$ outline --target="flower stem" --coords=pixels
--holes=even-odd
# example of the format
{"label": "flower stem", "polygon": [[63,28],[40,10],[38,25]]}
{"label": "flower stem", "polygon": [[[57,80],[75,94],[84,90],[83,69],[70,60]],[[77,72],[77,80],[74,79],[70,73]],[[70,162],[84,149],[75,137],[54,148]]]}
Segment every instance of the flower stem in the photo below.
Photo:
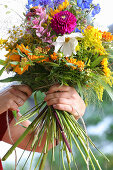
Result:
{"label": "flower stem", "polygon": [[52,108],[52,109],[56,118],[58,124],[60,129],[60,131],[62,135],[62,137],[70,153],[71,152],[72,154],[72,151],[67,140],[62,127],[59,119],[57,113],[53,107]]}
{"label": "flower stem", "polygon": [[46,110],[48,108],[47,104],[45,107],[35,119],[28,127],[20,137],[8,151],[2,159],[2,161],[4,161],[11,155],[13,151],[21,142],[30,131],[34,126],[37,121],[40,117]]}

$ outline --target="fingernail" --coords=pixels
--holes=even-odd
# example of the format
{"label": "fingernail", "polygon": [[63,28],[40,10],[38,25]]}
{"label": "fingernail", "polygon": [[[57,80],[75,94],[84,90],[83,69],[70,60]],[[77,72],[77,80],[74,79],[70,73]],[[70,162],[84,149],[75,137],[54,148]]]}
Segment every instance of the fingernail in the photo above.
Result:
{"label": "fingernail", "polygon": [[54,108],[56,108],[56,105],[53,105]]}

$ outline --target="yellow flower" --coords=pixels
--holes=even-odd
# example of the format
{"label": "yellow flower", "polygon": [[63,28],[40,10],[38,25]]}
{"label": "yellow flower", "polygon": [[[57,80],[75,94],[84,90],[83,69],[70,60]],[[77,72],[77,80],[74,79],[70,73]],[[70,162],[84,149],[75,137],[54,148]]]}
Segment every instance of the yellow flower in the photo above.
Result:
{"label": "yellow flower", "polygon": [[104,74],[105,72],[106,77],[110,77],[111,73],[110,69],[108,67],[104,67],[103,70]]}
{"label": "yellow flower", "polygon": [[84,31],[84,35],[83,33],[84,37],[84,46],[86,50],[89,49],[89,52],[96,53],[100,53],[98,54],[103,55],[107,54],[107,53],[102,44],[102,33],[97,29],[92,26],[89,25]]}
{"label": "yellow flower", "polygon": [[101,62],[101,64],[105,67],[109,66],[108,65],[108,61],[107,58],[104,58]]}
{"label": "yellow flower", "polygon": [[110,77],[111,73],[110,69],[108,67],[108,62],[107,58],[104,58],[101,63],[101,64],[103,67],[103,71],[106,76],[106,77]]}
{"label": "yellow flower", "polygon": [[0,41],[0,45],[1,45],[7,42],[8,41],[1,38]]}
{"label": "yellow flower", "polygon": [[58,6],[58,8],[53,10],[51,7],[50,11],[50,15],[53,16],[57,13],[58,13],[68,7],[66,6],[69,6],[69,1],[67,0],[65,0],[63,3]]}
{"label": "yellow flower", "polygon": [[76,47],[75,51],[80,51],[80,48],[79,43]]}

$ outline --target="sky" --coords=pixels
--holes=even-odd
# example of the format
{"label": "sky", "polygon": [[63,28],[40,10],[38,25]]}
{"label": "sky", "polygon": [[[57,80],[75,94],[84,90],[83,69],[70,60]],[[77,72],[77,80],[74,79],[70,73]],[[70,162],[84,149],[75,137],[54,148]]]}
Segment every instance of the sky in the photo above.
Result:
{"label": "sky", "polygon": [[113,22],[113,0],[97,0],[93,1],[96,2],[100,4],[101,8],[101,10],[100,14],[97,15],[95,20],[95,24],[102,27],[106,27],[112,24]]}
{"label": "sky", "polygon": [[[26,2],[28,1],[26,0],[0,0],[0,17],[1,15],[0,20],[0,38],[3,37],[7,36],[7,31],[10,27],[11,29],[13,25],[17,25],[21,23],[22,19],[20,18],[24,16],[22,14],[24,11]],[[98,27],[106,30],[107,27],[113,23],[113,0],[94,0],[94,2],[99,3],[101,7],[101,10],[100,14],[97,15],[95,21],[94,21],[96,26]],[[6,145],[7,144],[3,143],[4,142],[0,143],[0,156],[2,157],[4,152],[6,152],[10,146],[11,145]],[[8,5],[8,7],[9,9],[6,9],[1,4]],[[14,160],[14,155],[9,158],[9,161]],[[13,11],[8,14],[6,14],[8,10],[11,9],[13,9],[9,11]],[[4,53],[4,51],[1,52],[1,57],[3,57]],[[1,78],[6,77],[5,73]],[[18,153],[20,153],[22,152],[20,149]],[[19,15],[16,14],[18,13]],[[14,12],[15,11],[17,12]]]}

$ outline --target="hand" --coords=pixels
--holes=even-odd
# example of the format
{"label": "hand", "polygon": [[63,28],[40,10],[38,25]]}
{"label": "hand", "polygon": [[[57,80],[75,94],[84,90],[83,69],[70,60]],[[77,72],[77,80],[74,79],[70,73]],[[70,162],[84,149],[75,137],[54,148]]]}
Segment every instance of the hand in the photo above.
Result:
{"label": "hand", "polygon": [[64,86],[57,85],[53,85],[55,86],[52,86],[49,90],[46,95],[45,100],[46,101],[48,106],[53,105],[54,108],[60,110],[66,111],[71,113],[76,119],[80,118],[84,114],[86,107],[84,101],[82,99],[73,87],[62,85]]}
{"label": "hand", "polygon": [[18,108],[19,107],[23,105],[25,101],[29,98],[32,93],[31,88],[26,85],[14,85],[10,87],[6,90],[0,93],[0,114],[8,110],[8,109],[13,110],[17,110]]}

